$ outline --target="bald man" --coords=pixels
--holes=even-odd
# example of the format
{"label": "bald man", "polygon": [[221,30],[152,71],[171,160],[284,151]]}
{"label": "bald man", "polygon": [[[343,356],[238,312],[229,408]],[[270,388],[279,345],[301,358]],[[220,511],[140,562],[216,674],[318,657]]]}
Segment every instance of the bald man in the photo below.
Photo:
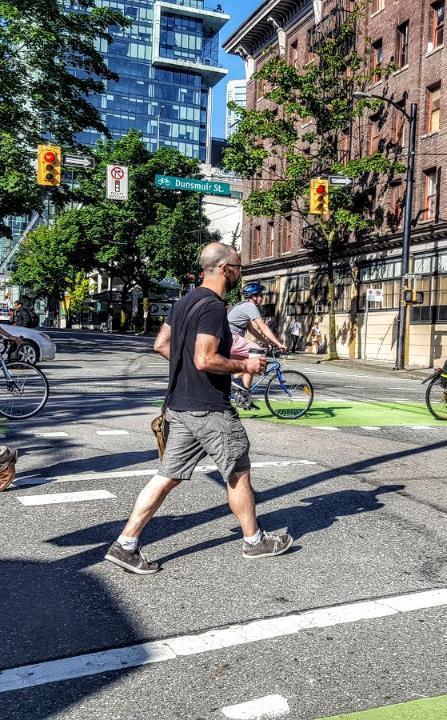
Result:
{"label": "bald man", "polygon": [[[206,455],[213,459],[227,484],[227,495],[230,508],[237,518],[242,529],[244,558],[263,558],[282,554],[288,550],[294,539],[287,533],[276,535],[261,532],[257,522],[255,504],[250,478],[249,442],[247,435],[230,401],[231,373],[261,374],[265,368],[266,358],[230,359],[232,336],[223,299],[227,291],[236,285],[240,275],[240,258],[232,247],[217,243],[209,243],[201,254],[201,265],[205,275],[202,286],[189,293],[175,304],[155,341],[155,350],[168,360],[180,359],[170,363],[170,375],[174,380],[167,401],[166,417],[169,424],[169,432],[165,452],[157,475],[152,478],[138,496],[130,517],[120,536],[109,548],[106,559],[128,571],[139,574],[152,574],[159,570],[158,563],[148,561],[139,548],[139,535],[170,492],[184,481],[189,481],[196,466]],[[178,340],[187,325],[184,344],[179,348]]]}

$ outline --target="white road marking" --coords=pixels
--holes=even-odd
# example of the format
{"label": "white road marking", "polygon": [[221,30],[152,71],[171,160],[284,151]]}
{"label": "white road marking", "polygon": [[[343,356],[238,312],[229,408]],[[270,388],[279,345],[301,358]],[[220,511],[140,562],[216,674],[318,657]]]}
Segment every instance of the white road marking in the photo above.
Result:
{"label": "white road marking", "polygon": [[365,386],[345,386],[346,389],[366,389]]}
{"label": "white road marking", "polygon": [[112,436],[123,435],[127,435],[131,434],[128,431],[124,430],[99,430],[95,433],[99,436]]}
{"label": "white road marking", "polygon": [[[11,487],[22,487],[47,484],[100,480],[129,479],[133,478],[150,477],[158,473],[158,467],[139,470],[100,472],[79,474],[75,475],[44,477],[33,476],[25,477],[21,477],[14,481]],[[319,464],[314,461],[300,459],[291,461],[276,461],[252,462],[252,468],[277,467],[284,467],[302,465],[314,465]],[[199,473],[205,473],[218,470],[216,465],[198,465],[194,472]]]}
{"label": "white road marking", "polygon": [[375,426],[360,426],[362,429],[369,430],[373,431],[382,429],[381,427]]}
{"label": "white road marking", "polygon": [[69,436],[67,432],[65,432],[59,431],[61,432],[50,432],[36,433],[37,438],[38,437],[47,438],[62,438],[67,437]]}
{"label": "white road marking", "polygon": [[319,425],[321,426],[312,426],[313,429],[324,430],[328,430],[332,431],[339,430],[341,429],[339,427],[331,426],[325,426]]}
{"label": "white road marking", "polygon": [[16,497],[17,500],[25,506],[40,506],[54,504],[58,504],[78,502],[116,498],[117,496],[105,490],[93,490],[91,491],[85,491],[69,493],[58,493],[43,495],[32,495]]}
{"label": "white road marking", "polygon": [[192,635],[180,636],[138,644],[122,648],[117,648],[7,669],[0,672],[0,693],[71,679],[83,677],[171,660],[184,656],[200,654],[225,648],[297,634],[306,629],[323,628],[374,619],[447,605],[447,587],[433,590],[411,593],[393,597],[387,597],[304,611],[289,615],[263,619],[210,630]]}
{"label": "white road marking", "polygon": [[290,710],[288,702],[282,695],[271,695],[239,704],[222,708],[223,715],[231,720],[262,720],[262,718],[273,718],[283,716],[289,714]]}

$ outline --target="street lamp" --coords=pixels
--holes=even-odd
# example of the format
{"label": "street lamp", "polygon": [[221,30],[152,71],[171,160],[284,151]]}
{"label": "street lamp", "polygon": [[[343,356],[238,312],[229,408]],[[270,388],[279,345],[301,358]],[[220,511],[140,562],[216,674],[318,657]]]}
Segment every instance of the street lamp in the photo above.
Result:
{"label": "street lamp", "polygon": [[411,104],[410,115],[401,106],[390,98],[358,91],[353,93],[353,99],[378,99],[388,103],[401,112],[409,122],[409,135],[406,180],[405,207],[404,211],[402,257],[398,334],[396,361],[396,369],[401,370],[405,368],[405,340],[407,313],[407,305],[404,299],[404,292],[407,284],[409,265],[411,231],[413,198],[416,131],[418,106],[415,102]]}

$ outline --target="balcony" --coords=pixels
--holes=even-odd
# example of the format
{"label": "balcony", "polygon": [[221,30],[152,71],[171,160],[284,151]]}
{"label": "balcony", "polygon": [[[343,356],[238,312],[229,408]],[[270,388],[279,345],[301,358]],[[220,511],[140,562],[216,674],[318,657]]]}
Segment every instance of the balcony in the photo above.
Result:
{"label": "balcony", "polygon": [[[318,53],[318,51],[325,43],[329,39],[336,38],[339,33],[342,26],[348,18],[351,12],[351,8],[352,4],[351,0],[336,0],[336,1],[330,12],[308,31],[308,44],[309,52],[314,53]],[[347,52],[352,44],[354,38],[348,39],[348,43]]]}
{"label": "balcony", "polygon": [[[162,0],[156,0],[154,7],[153,39],[152,50],[152,66],[159,67],[186,72],[188,70],[200,74],[207,86],[212,87],[229,72],[218,63],[218,33],[230,17],[219,10],[211,10],[173,3]],[[203,52],[195,57],[187,58],[167,56],[161,52],[161,28],[163,14],[176,15],[201,21],[203,32]],[[212,46],[215,38],[215,48]]]}

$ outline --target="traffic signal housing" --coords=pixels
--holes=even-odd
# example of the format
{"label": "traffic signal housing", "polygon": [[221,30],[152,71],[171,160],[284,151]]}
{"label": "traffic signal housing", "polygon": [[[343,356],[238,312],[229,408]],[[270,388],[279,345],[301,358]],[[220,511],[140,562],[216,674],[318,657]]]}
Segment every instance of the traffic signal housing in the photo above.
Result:
{"label": "traffic signal housing", "polygon": [[61,169],[62,151],[61,147],[53,145],[38,145],[37,170],[37,184],[44,186],[60,186],[61,182]]}
{"label": "traffic signal housing", "polygon": [[310,214],[321,215],[327,215],[329,212],[329,181],[326,179],[315,178],[310,180],[310,208],[309,210]]}
{"label": "traffic signal housing", "polygon": [[424,300],[424,292],[415,290],[406,288],[404,292],[404,300],[406,303],[419,304],[423,304]]}

